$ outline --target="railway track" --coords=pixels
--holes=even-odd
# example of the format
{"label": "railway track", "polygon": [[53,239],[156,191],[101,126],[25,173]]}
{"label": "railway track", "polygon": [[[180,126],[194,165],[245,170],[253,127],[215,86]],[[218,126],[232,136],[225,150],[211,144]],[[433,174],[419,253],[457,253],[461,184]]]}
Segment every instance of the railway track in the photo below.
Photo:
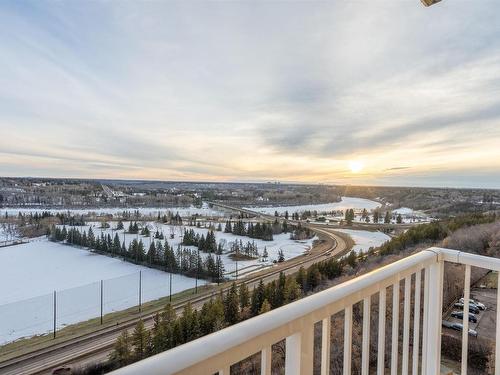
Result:
{"label": "railway track", "polygon": [[[141,317],[128,320],[116,326],[105,328],[73,338],[51,346],[15,357],[0,363],[0,375],[30,375],[50,373],[53,368],[67,364],[77,364],[97,362],[106,358],[111,351],[116,338],[125,330],[133,328],[139,319],[143,320],[146,328],[152,328],[154,315],[162,309],[158,310]],[[277,266],[246,277],[237,281],[237,284],[245,283],[249,288],[253,288],[262,280],[266,283],[278,278],[280,273],[291,274],[297,272],[300,267],[307,267],[328,257],[334,257],[340,255],[347,250],[347,241],[340,235],[332,232],[328,229],[321,228],[311,225],[307,226],[318,234],[328,237],[331,243],[325,250],[297,257]],[[179,314],[187,303],[191,303],[195,309],[212,298],[220,289],[193,296],[194,297],[172,305]],[[226,291],[230,286],[224,286],[221,290]],[[269,217],[258,213],[254,213],[262,217]]]}

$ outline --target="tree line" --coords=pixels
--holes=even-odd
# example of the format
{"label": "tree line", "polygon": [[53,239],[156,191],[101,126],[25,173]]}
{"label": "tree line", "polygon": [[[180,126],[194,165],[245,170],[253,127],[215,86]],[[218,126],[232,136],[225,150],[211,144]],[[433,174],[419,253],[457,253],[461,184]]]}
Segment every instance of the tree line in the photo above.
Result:
{"label": "tree line", "polygon": [[88,248],[103,254],[120,257],[127,261],[134,263],[156,268],[173,273],[179,273],[187,276],[194,277],[204,278],[219,282],[224,279],[224,266],[220,254],[209,254],[203,259],[196,250],[187,249],[179,245],[176,250],[165,240],[152,240],[147,251],[142,239],[133,239],[126,247],[125,242],[121,242],[117,232],[112,239],[111,234],[105,234],[101,232],[100,236],[95,236],[91,226],[87,231],[81,231],[76,228],[70,228],[68,231],[64,225],[62,228],[53,225],[48,238],[53,241]]}

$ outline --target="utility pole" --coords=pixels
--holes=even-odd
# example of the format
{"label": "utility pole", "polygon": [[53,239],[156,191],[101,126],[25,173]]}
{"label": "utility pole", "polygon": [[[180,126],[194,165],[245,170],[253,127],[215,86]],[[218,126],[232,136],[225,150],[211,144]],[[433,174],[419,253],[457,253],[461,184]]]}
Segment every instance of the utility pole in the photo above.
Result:
{"label": "utility pole", "polygon": [[139,312],[141,312],[142,308],[142,270],[140,270],[139,273]]}
{"label": "utility pole", "polygon": [[103,280],[101,280],[100,283],[100,323],[102,326],[103,322]]}
{"label": "utility pole", "polygon": [[170,288],[169,295],[169,302],[173,301],[172,300],[172,272],[170,272],[169,275],[170,280],[169,285],[169,290]]}
{"label": "utility pole", "polygon": [[197,250],[196,271],[195,288],[195,294],[197,294],[198,285],[198,281],[199,263],[199,247]]}
{"label": "utility pole", "polygon": [[55,340],[56,336],[56,312],[57,308],[56,297],[56,292],[54,289],[53,298],[53,337]]}

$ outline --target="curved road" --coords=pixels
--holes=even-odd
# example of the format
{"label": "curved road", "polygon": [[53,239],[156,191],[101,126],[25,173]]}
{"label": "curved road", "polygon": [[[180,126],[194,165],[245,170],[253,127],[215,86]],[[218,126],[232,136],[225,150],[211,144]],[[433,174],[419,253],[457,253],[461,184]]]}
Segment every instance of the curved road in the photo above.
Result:
{"label": "curved road", "polygon": [[[125,330],[133,327],[139,319],[133,319],[121,325],[106,328],[87,334],[35,351],[8,360],[0,363],[0,373],[4,375],[35,374],[50,374],[53,368],[67,364],[79,365],[99,362],[105,360],[111,351],[116,338]],[[344,254],[348,249],[349,243],[344,236],[334,232],[329,228],[321,228],[311,225],[307,226],[325,240],[307,254],[297,257],[268,269],[253,274],[241,279],[237,283],[245,283],[251,289],[257,285],[261,279],[266,283],[276,280],[281,272],[288,274],[296,273],[300,267],[307,267],[330,257],[334,257]],[[214,296],[214,291],[194,296],[189,300],[196,309],[200,306]],[[152,327],[154,314],[141,317],[147,328]],[[181,312],[188,300],[173,305],[176,311]],[[258,213],[251,212],[258,216],[267,217]]]}

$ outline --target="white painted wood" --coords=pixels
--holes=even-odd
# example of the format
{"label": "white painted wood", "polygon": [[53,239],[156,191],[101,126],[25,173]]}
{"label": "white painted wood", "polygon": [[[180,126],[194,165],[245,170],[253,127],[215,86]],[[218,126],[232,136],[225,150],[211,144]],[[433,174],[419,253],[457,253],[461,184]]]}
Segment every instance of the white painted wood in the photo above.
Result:
{"label": "white painted wood", "polygon": [[497,304],[496,325],[496,332],[495,353],[495,375],[500,375],[500,277],[498,277],[497,294]]}
{"label": "white painted wood", "polygon": [[322,320],[322,333],[321,356],[321,375],[330,375],[330,359],[331,337],[331,318],[330,316]]}
{"label": "white painted wood", "polygon": [[362,348],[362,375],[369,375],[369,361],[370,355],[369,351],[370,347],[370,319],[371,301],[371,297],[366,297],[363,301],[363,315]]}
{"label": "white painted wood", "polygon": [[427,353],[426,346],[427,348],[427,334],[428,330],[429,298],[429,268],[426,266],[424,276],[425,277],[424,284],[424,297],[423,316],[422,349],[422,372],[424,375],[424,369],[426,369]]}
{"label": "white painted wood", "polygon": [[410,326],[410,316],[411,304],[410,306],[411,298],[411,276],[407,276],[404,281],[404,307],[403,330],[403,340],[402,367],[402,371],[403,375],[407,375],[409,368],[409,348]]}
{"label": "white painted wood", "polygon": [[379,305],[378,328],[378,338],[377,369],[377,375],[381,375],[385,374],[385,345],[386,323],[386,287],[379,291]]}
{"label": "white painted wood", "polygon": [[352,341],[352,306],[345,307],[344,330],[344,347],[343,370],[343,375],[351,375],[351,363]]}
{"label": "white painted wood", "polygon": [[286,338],[285,368],[285,375],[300,375],[301,345],[301,333],[296,333]]}
{"label": "white painted wood", "polygon": [[261,354],[261,375],[271,375],[272,354],[272,347],[273,346],[269,345],[262,349]]}
{"label": "white painted wood", "polygon": [[415,275],[415,287],[414,310],[414,325],[413,330],[414,334],[413,339],[413,344],[412,367],[412,375],[418,375],[419,371],[419,356],[420,352],[419,348],[420,340],[420,316],[421,308],[420,304],[421,296],[421,276],[422,272],[420,269]]}
{"label": "white painted wood", "polygon": [[465,268],[464,291],[464,306],[463,310],[464,314],[463,321],[462,342],[461,373],[463,375],[467,375],[468,345],[468,341],[469,321],[468,317],[469,313],[469,309],[470,289],[471,267],[470,265],[466,265]]}
{"label": "white painted wood", "polygon": [[436,263],[429,266],[429,280],[428,303],[427,309],[428,313],[426,332],[426,344],[424,349],[426,353],[426,366],[422,373],[430,375],[439,375],[440,371],[440,330],[442,317],[441,304],[440,298],[441,298],[440,286],[442,286],[441,270],[440,263]]}
{"label": "white painted wood", "polygon": [[398,282],[393,284],[393,288],[392,290],[393,294],[392,305],[392,329],[391,352],[391,375],[397,375],[398,371],[398,358],[399,352],[398,348],[399,336],[399,310],[400,288],[400,283]]}

